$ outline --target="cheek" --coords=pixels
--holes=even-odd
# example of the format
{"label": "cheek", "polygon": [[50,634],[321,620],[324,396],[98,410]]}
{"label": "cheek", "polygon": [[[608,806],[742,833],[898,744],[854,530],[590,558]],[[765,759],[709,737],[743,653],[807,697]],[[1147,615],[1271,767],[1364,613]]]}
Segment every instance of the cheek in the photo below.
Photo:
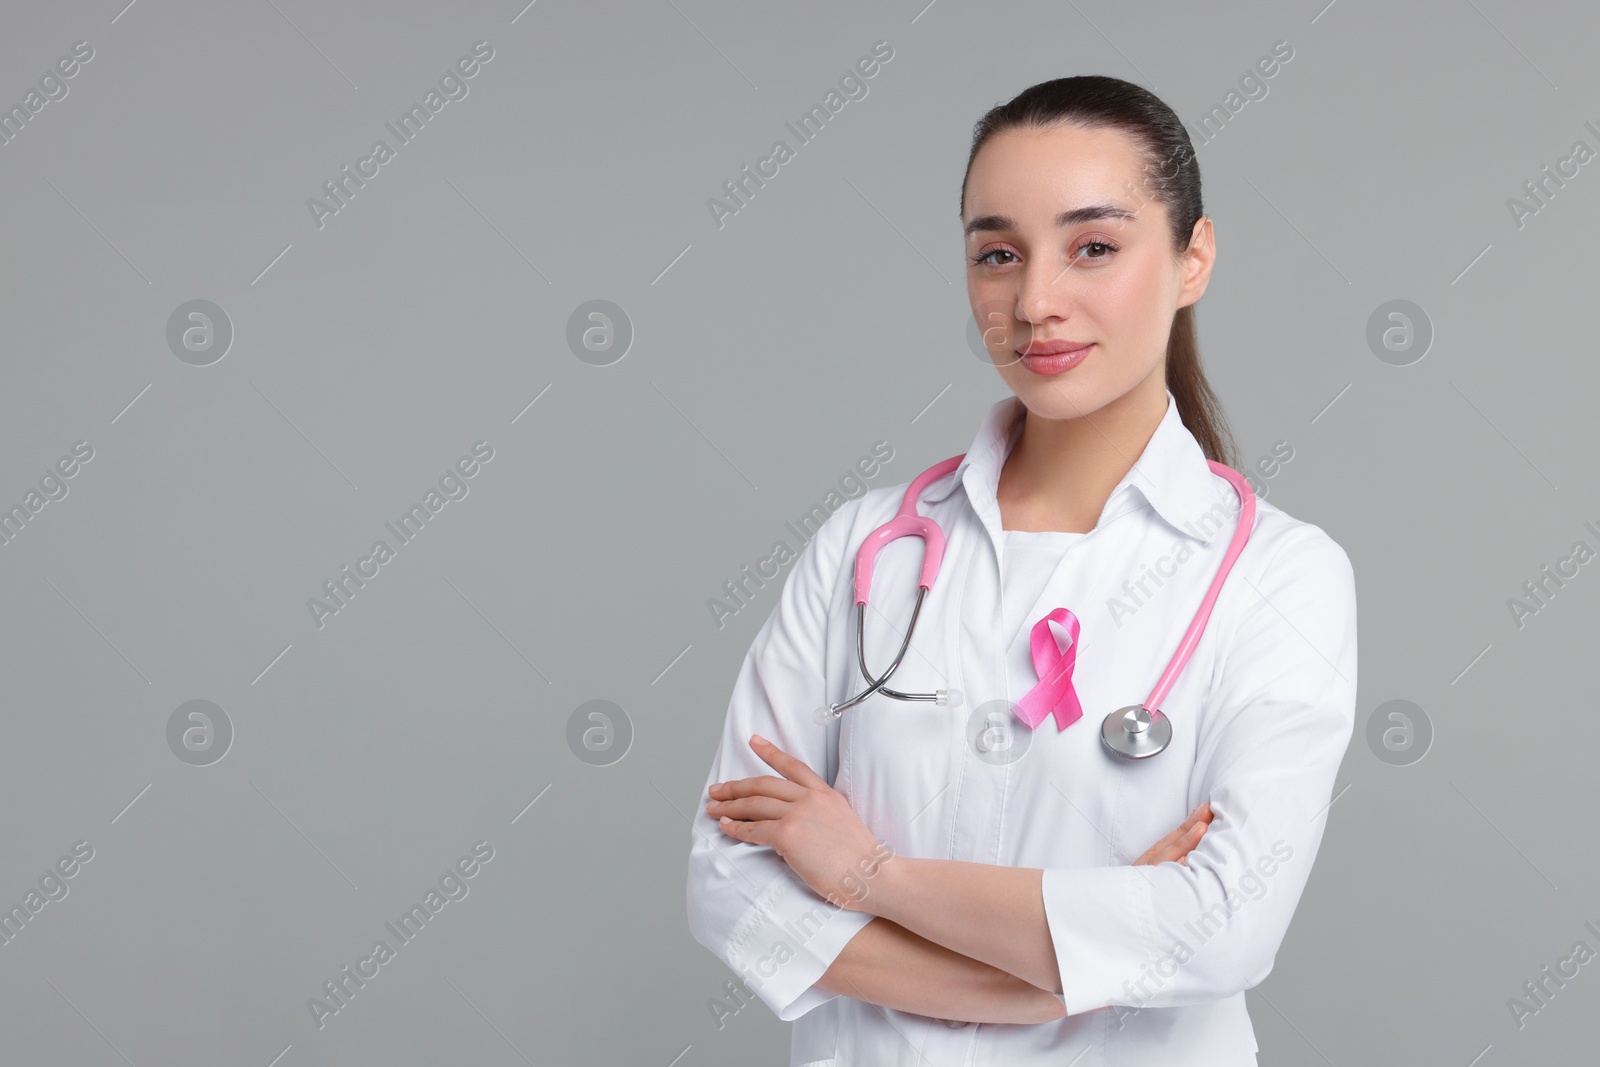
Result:
{"label": "cheek", "polygon": [[1164,319],[1160,313],[1166,299],[1166,284],[1161,272],[1152,265],[1137,264],[1106,279],[1097,296],[1096,305],[1103,323],[1120,337],[1135,342],[1147,335],[1161,333]]}
{"label": "cheek", "polygon": [[1162,357],[1170,325],[1175,294],[1170,291],[1170,281],[1162,265],[1152,265],[1149,269],[1131,270],[1107,281],[1097,302],[1099,326],[1105,333],[1109,344],[1118,350],[1119,360],[1129,373],[1140,373]]}

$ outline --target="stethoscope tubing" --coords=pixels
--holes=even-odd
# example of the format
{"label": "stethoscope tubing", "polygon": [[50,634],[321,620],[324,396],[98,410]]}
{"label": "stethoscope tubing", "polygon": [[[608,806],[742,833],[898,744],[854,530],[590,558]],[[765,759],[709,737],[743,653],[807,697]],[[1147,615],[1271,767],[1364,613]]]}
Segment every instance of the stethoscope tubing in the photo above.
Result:
{"label": "stethoscope tubing", "polygon": [[[895,517],[870,533],[858,550],[853,573],[857,613],[858,665],[869,686],[846,701],[827,705],[826,717],[834,719],[876,693],[903,700],[950,704],[949,690],[932,693],[904,693],[886,687],[909,648],[923,603],[941,565],[946,541],[941,528],[931,519],[916,512],[917,501],[926,485],[957,468],[965,454],[952,457],[927,469],[910,483]],[[1154,688],[1143,703],[1112,711],[1106,718],[1103,731],[1107,747],[1119,755],[1137,759],[1163,750],[1171,730],[1159,708],[1192,656],[1227,577],[1253,531],[1256,497],[1247,479],[1227,465],[1207,459],[1209,468],[1232,485],[1240,501],[1240,516],[1227,551],[1197,611]],[[918,594],[902,643],[887,672],[875,679],[865,661],[865,613],[876,555],[890,542],[904,536],[918,536],[924,540],[924,556]],[[1154,746],[1124,748],[1112,742],[1112,721],[1122,715],[1126,731],[1136,733],[1130,713],[1136,717],[1140,742],[1153,722],[1164,738]]]}
{"label": "stethoscope tubing", "polygon": [[1231,468],[1215,461],[1206,460],[1212,471],[1227,480],[1234,487],[1240,502],[1240,516],[1229,546],[1201,604],[1162,675],[1142,706],[1153,714],[1169,693],[1198,643],[1226,578],[1250,537],[1255,517],[1255,495],[1247,479]]}

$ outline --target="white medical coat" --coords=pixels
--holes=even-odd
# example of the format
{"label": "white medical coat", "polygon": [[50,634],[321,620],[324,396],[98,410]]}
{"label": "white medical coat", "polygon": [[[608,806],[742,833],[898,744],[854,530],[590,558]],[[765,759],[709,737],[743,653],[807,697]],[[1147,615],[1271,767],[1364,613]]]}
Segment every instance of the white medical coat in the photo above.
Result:
{"label": "white medical coat", "polygon": [[[1164,670],[1216,573],[1239,516],[1234,488],[1210,471],[1169,390],[1165,417],[1089,532],[1071,543],[1016,632],[1002,633],[1004,546],[995,486],[1025,409],[1014,395],[994,404],[959,468],[925,489],[919,507],[945,530],[948,549],[892,688],[908,692],[959,689],[959,708],[872,696],[828,728],[813,721],[814,708],[861,691],[851,567],[863,538],[897,511],[908,483],[873,489],[837,508],[800,553],[738,673],[708,783],[775,773],[747,745],[752,732],[763,735],[828,778],[877,837],[900,855],[1041,868],[1043,903],[1069,1016],[1038,1025],[951,1023],[832,994],[813,984],[872,915],[835,908],[809,888],[771,848],[728,838],[700,802],[694,819],[686,885],[690,931],[793,1029],[790,1065],[975,1067],[1047,1064],[1081,1067],[1239,1067],[1257,1062],[1244,993],[1268,975],[1318,851],[1338,769],[1352,733],[1357,669],[1355,584],[1346,552],[1323,531],[1258,498],[1252,535],[1227,579],[1192,658],[1161,707],[1174,723],[1170,747],[1147,761],[1119,760],[1104,751],[1098,732],[1106,712],[1143,701]],[[1062,732],[1051,716],[1029,733],[1021,759],[995,758],[995,719],[974,718],[974,708],[1006,709],[1036,683],[1027,641],[1034,621],[1064,605],[1081,620],[1080,646],[1073,677],[1084,715]],[[911,614],[922,556],[921,539],[905,538],[887,545],[877,559],[866,618],[866,662],[877,672],[891,663]],[[1216,817],[1185,864],[1130,865],[1206,800]]]}

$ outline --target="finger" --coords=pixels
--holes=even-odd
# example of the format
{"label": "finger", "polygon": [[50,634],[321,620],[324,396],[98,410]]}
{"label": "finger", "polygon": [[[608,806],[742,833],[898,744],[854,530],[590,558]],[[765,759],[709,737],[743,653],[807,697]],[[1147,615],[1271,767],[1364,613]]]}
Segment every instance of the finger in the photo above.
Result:
{"label": "finger", "polygon": [[1150,850],[1155,854],[1150,861],[1152,865],[1163,862],[1180,861],[1195,847],[1207,824],[1202,821],[1197,820],[1189,824],[1187,828],[1174,832],[1174,840],[1164,846]]}
{"label": "finger", "polygon": [[741,821],[753,821],[781,819],[789,807],[787,802],[764,796],[756,796],[742,799],[709,802],[706,807],[707,813],[714,819],[724,816]]}
{"label": "finger", "polygon": [[799,800],[805,793],[804,787],[786,779],[771,775],[735,780],[718,784],[709,795],[715,800],[729,800],[755,796],[767,796],[786,801]]}
{"label": "finger", "polygon": [[1208,823],[1197,819],[1184,833],[1174,845],[1170,846],[1169,851],[1185,853],[1192,851],[1208,828]]}
{"label": "finger", "polygon": [[1157,844],[1157,848],[1165,848],[1180,840],[1192,827],[1196,823],[1198,816],[1196,812],[1192,812],[1179,825],[1161,839]]}
{"label": "finger", "polygon": [[813,788],[829,788],[825,780],[801,760],[785,752],[776,745],[757,734],[752,734],[750,746],[764,762],[778,771],[791,781],[804,787]]}
{"label": "finger", "polygon": [[1207,828],[1207,823],[1198,821],[1191,829],[1180,844],[1173,847],[1171,859],[1183,865],[1187,865],[1187,855],[1197,847]]}
{"label": "finger", "polygon": [[743,842],[773,847],[779,823],[772,821],[744,821],[723,817],[718,820],[719,829],[725,834]]}
{"label": "finger", "polygon": [[1182,844],[1194,830],[1197,825],[1208,825],[1213,817],[1208,804],[1203,804],[1188,815],[1182,823],[1157,844],[1157,848],[1168,849]]}
{"label": "finger", "polygon": [[1140,857],[1141,862],[1149,857],[1163,853],[1181,838],[1192,826],[1198,815],[1192,812],[1188,818],[1178,827],[1166,835],[1157,842]]}
{"label": "finger", "polygon": [[1164,846],[1160,842],[1152,846],[1143,853],[1134,861],[1132,865],[1151,865],[1156,862],[1156,857]]}

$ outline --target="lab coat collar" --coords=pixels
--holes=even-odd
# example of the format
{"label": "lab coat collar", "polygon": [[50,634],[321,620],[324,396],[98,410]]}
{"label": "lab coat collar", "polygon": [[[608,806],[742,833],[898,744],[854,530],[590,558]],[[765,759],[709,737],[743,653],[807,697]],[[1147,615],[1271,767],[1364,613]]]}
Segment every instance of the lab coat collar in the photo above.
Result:
{"label": "lab coat collar", "polygon": [[[1211,471],[1202,448],[1181,420],[1175,397],[1168,388],[1166,412],[1142,453],[1111,493],[1095,529],[1127,511],[1142,506],[1137,500],[1123,499],[1135,494],[1150,505],[1176,532],[1208,545],[1221,527],[1215,515],[1209,523],[1201,520],[1218,505],[1228,506],[1217,490],[1222,480]],[[1021,431],[1026,406],[1014,393],[992,405],[967,453],[953,474],[937,481],[922,497],[926,503],[936,503],[949,497],[957,484],[964,485],[975,510],[998,540],[1001,527],[996,493],[1000,472]],[[1234,496],[1230,486],[1226,496]]]}

